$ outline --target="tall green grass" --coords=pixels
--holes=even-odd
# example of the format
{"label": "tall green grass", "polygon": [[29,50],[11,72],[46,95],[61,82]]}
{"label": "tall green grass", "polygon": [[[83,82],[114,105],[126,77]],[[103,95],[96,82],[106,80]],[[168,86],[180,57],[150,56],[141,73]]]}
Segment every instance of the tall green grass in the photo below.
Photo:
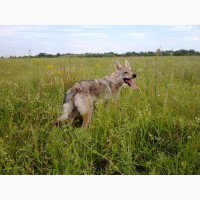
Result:
{"label": "tall green grass", "polygon": [[49,59],[45,58],[39,59],[0,59],[0,169],[0,174],[200,174],[200,68],[200,57],[132,57],[127,59],[137,75],[135,82],[140,89],[135,92],[128,87],[123,88],[119,98],[117,110],[111,101],[107,107],[100,101],[96,103],[96,108],[89,128],[86,132],[80,128],[81,121],[78,119],[75,127],[66,124],[60,127],[55,127],[55,121],[61,113],[61,107],[64,94],[73,83],[82,80],[100,78],[114,71],[114,63],[117,59],[123,64],[125,58],[55,58]]}

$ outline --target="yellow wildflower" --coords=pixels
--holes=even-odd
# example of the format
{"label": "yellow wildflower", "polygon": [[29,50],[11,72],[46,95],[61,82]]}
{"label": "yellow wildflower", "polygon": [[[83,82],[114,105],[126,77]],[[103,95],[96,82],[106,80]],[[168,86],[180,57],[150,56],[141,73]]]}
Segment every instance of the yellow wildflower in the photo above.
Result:
{"label": "yellow wildflower", "polygon": [[45,66],[50,69],[55,67],[53,66],[55,65],[52,65],[48,64],[50,65]]}

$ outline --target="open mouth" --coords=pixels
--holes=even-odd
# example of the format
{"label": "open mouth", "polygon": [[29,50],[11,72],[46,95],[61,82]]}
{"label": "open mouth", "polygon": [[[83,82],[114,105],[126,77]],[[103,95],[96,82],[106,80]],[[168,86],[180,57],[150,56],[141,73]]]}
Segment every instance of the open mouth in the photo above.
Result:
{"label": "open mouth", "polygon": [[137,89],[137,87],[135,83],[130,79],[126,78],[124,78],[124,82],[133,89],[135,89],[133,90]]}

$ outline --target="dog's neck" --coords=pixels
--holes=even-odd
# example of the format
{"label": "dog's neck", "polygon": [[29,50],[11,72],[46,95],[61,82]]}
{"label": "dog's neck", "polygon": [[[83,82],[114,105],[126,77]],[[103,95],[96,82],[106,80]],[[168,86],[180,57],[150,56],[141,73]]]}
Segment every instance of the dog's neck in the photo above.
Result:
{"label": "dog's neck", "polygon": [[[115,78],[115,73],[117,72],[113,72],[113,73],[104,77],[104,79],[108,80],[110,82],[114,85],[118,87],[120,87],[124,84],[123,83],[119,83],[117,79],[113,78],[114,76]],[[113,81],[114,80],[116,81]]]}

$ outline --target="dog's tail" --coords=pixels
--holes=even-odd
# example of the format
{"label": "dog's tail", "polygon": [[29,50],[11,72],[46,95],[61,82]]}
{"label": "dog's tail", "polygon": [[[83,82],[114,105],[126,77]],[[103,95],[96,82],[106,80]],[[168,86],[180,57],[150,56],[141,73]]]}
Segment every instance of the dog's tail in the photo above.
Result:
{"label": "dog's tail", "polygon": [[63,104],[65,104],[65,103],[70,101],[76,93],[76,91],[77,93],[76,88],[73,87],[69,89],[65,95],[63,100]]}

